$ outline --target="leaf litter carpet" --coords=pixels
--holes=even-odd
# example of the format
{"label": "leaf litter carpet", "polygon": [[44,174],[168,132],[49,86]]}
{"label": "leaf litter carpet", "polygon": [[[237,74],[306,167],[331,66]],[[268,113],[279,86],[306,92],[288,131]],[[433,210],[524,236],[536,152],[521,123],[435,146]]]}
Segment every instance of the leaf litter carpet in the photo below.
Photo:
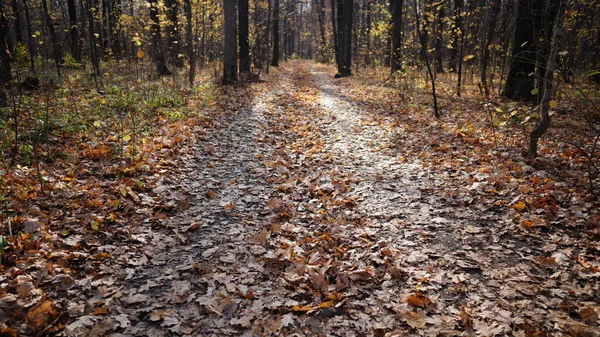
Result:
{"label": "leaf litter carpet", "polygon": [[[78,316],[61,334],[68,336],[501,336],[598,336],[598,274],[582,272],[582,264],[570,257],[577,248],[574,242],[549,241],[521,236],[503,210],[483,207],[459,207],[443,201],[437,192],[444,183],[443,177],[427,171],[417,157],[400,161],[395,149],[384,146],[397,138],[400,131],[370,122],[369,114],[346,90],[346,79],[333,80],[331,68],[296,60],[274,70],[265,83],[254,85],[237,107],[223,113],[197,131],[203,134],[195,157],[189,158],[186,177],[165,177],[155,192],[167,194],[182,188],[189,195],[178,212],[162,226],[142,227],[132,238],[132,249],[117,246],[104,248],[121,261],[118,267],[78,283],[81,298],[104,311],[85,314],[81,309]],[[79,306],[71,305],[72,316],[77,316]]]}

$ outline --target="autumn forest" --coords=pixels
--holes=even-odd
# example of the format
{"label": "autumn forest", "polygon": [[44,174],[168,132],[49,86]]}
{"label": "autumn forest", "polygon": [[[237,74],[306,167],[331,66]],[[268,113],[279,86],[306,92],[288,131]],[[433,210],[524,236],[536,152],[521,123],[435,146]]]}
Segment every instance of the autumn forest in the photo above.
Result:
{"label": "autumn forest", "polygon": [[35,336],[449,336],[600,337],[600,9],[596,0],[0,0],[0,337]]}

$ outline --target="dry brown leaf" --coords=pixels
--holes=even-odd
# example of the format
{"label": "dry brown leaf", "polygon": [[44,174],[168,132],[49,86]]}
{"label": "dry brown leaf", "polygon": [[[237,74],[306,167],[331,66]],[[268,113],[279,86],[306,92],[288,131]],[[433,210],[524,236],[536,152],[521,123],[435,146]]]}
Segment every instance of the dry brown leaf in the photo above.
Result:
{"label": "dry brown leaf", "polygon": [[593,307],[582,307],[579,312],[582,319],[583,320],[587,322],[594,322],[598,320],[598,313],[595,311]]}
{"label": "dry brown leaf", "polygon": [[91,314],[94,315],[104,315],[108,314],[108,308],[106,307],[99,307],[95,309],[95,311]]}
{"label": "dry brown leaf", "polygon": [[35,306],[30,309],[25,318],[25,322],[34,330],[39,330],[45,327],[52,319],[56,317],[57,313],[52,300],[43,300]]}
{"label": "dry brown leaf", "polygon": [[424,308],[429,306],[432,304],[431,300],[419,292],[418,292],[413,295],[406,297],[406,301],[409,305],[420,308]]}
{"label": "dry brown leaf", "polygon": [[265,245],[267,241],[267,237],[269,234],[269,233],[264,227],[261,231],[250,238],[249,242],[255,244],[264,246]]}

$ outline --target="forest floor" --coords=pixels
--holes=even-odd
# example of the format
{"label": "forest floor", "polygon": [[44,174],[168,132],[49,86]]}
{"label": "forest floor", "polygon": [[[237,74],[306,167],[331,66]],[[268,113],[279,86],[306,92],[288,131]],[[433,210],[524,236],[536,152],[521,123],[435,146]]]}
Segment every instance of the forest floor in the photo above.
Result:
{"label": "forest floor", "polygon": [[[64,259],[64,270],[49,268],[3,276],[2,282],[12,281],[16,294],[0,297],[0,309],[21,306],[23,324],[14,327],[26,335],[107,336],[600,336],[600,253],[597,205],[566,177],[544,168],[547,162],[527,161],[517,149],[494,147],[491,135],[478,134],[447,116],[436,122],[419,101],[428,95],[412,98],[417,104],[402,104],[403,97],[363,78],[332,79],[333,67],[303,61],[289,61],[249,88],[224,88],[227,101],[192,128],[195,141],[180,141],[177,159],[163,166],[178,166],[176,173],[156,174],[151,188],[119,190],[146,220],[105,231],[101,239],[90,240],[88,234],[52,237],[54,251],[45,255],[48,261]],[[158,213],[152,202],[158,196],[174,205],[169,211]],[[6,334],[16,320],[4,320]]]}

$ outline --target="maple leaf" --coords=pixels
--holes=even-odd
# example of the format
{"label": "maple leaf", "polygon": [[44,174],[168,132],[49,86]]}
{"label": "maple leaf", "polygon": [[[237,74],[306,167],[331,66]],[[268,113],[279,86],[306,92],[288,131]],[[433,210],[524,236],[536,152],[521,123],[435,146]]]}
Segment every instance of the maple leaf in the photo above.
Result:
{"label": "maple leaf", "polygon": [[25,322],[34,330],[38,331],[46,326],[50,321],[56,317],[57,313],[55,306],[53,301],[47,299],[43,300],[29,310],[25,318]]}

